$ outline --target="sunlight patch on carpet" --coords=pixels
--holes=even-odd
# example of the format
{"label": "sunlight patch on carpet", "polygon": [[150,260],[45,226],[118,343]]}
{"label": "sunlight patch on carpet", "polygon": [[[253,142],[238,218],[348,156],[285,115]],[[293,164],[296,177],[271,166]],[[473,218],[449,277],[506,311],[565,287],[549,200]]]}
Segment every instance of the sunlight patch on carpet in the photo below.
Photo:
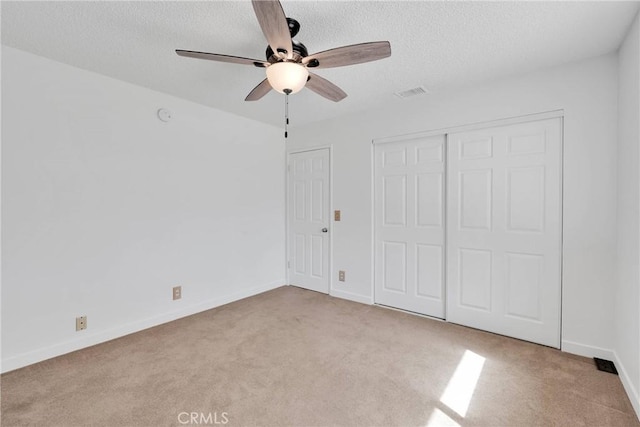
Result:
{"label": "sunlight patch on carpet", "polygon": [[434,408],[434,409],[425,427],[461,427],[460,425],[445,413],[438,408]]}
{"label": "sunlight patch on carpet", "polygon": [[443,403],[462,417],[465,417],[471,400],[484,365],[485,358],[469,350],[466,350],[447,386],[440,400]]}

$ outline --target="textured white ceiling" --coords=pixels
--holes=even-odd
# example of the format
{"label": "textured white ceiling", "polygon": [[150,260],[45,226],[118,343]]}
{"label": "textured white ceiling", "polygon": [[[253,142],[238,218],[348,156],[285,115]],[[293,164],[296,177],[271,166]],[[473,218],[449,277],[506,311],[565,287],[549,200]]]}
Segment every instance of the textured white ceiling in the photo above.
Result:
{"label": "textured white ceiling", "polygon": [[[545,2],[295,1],[282,0],[285,13],[299,21],[302,28],[296,38],[307,46],[309,53],[361,42],[387,40],[391,42],[392,56],[380,61],[335,69],[317,70],[319,74],[341,87],[350,96],[337,104],[306,90],[292,96],[290,102],[292,125],[300,125],[390,103],[402,103],[393,93],[421,86],[435,92],[495,79],[612,52],[617,49],[638,10],[639,2]],[[2,44],[27,51],[65,63],[278,126],[282,124],[283,95],[272,92],[258,102],[244,102],[244,96],[264,78],[264,70],[252,67],[179,57],[173,52],[177,48],[263,59],[266,44],[249,0],[194,2],[189,1],[103,2],[23,2],[1,1]]]}

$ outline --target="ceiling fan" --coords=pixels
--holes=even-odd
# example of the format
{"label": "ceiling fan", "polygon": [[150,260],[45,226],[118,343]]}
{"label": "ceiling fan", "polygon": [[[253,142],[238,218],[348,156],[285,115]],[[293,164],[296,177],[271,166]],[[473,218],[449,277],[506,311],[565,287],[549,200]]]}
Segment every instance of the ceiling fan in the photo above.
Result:
{"label": "ceiling fan", "polygon": [[262,98],[272,89],[287,95],[298,92],[305,87],[330,100],[337,102],[345,98],[347,94],[333,83],[309,71],[309,69],[338,67],[368,62],[385,58],[391,55],[390,42],[384,41],[363,43],[335,48],[309,55],[304,44],[292,39],[299,31],[300,25],[295,19],[287,18],[278,0],[252,0],[252,5],[262,30],[268,42],[266,53],[266,60],[253,59],[220,54],[182,50],[175,50],[180,56],[224,62],[250,65],[266,69],[267,77],[252,90],[244,101],[254,101]]}

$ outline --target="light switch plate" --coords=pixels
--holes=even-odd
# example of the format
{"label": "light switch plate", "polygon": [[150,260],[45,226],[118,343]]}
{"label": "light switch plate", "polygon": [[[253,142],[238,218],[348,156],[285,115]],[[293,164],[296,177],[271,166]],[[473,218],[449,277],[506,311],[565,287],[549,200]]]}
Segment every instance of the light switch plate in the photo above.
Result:
{"label": "light switch plate", "polygon": [[335,210],[334,213],[334,221],[341,221],[341,211],[339,210]]}

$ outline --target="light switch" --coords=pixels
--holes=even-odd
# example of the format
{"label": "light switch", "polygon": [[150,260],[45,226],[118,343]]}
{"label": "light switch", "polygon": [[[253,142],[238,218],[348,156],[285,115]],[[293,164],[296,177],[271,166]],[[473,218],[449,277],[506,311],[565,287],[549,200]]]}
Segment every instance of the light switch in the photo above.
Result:
{"label": "light switch", "polygon": [[334,213],[334,221],[341,221],[341,211],[339,210],[335,210]]}

